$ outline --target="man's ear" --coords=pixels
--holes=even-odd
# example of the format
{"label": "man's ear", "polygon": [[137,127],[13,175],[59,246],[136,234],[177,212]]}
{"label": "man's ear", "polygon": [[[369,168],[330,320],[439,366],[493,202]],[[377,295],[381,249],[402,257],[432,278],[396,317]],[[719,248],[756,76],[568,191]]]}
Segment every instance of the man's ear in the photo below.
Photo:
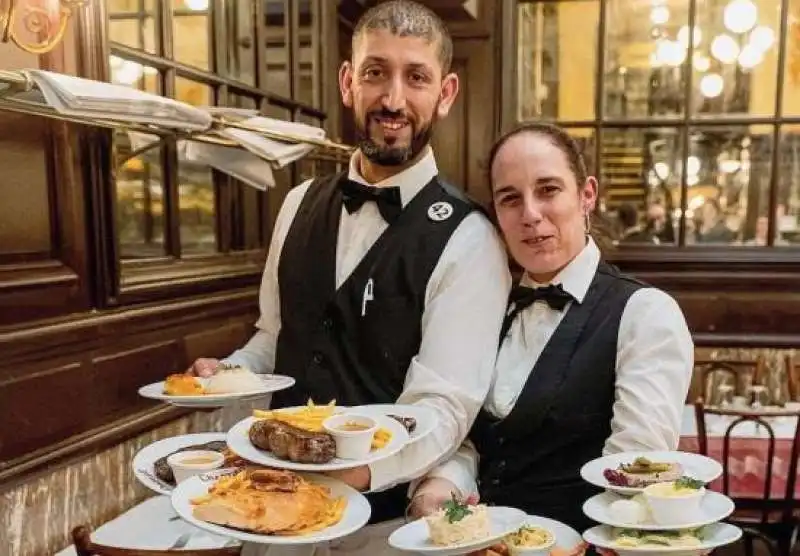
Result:
{"label": "man's ear", "polygon": [[344,61],[339,70],[339,85],[343,103],[345,107],[352,108],[353,104],[353,93],[352,89],[353,79],[353,69],[351,61]]}
{"label": "man's ear", "polygon": [[458,95],[459,89],[459,81],[457,73],[448,73],[443,79],[441,88],[440,101],[437,110],[437,116],[440,118],[447,116]]}

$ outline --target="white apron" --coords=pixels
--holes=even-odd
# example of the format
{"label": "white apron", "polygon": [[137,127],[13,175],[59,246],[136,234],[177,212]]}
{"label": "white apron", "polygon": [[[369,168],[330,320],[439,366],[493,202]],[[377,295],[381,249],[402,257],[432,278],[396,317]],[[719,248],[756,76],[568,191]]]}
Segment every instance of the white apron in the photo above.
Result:
{"label": "white apron", "polygon": [[391,548],[388,543],[388,537],[397,529],[405,524],[405,520],[401,518],[381,523],[367,526],[353,534],[343,538],[323,544],[313,545],[288,546],[284,545],[269,545],[250,543],[244,543],[242,549],[241,556],[339,556],[343,555],[362,556],[408,556],[408,553]]}

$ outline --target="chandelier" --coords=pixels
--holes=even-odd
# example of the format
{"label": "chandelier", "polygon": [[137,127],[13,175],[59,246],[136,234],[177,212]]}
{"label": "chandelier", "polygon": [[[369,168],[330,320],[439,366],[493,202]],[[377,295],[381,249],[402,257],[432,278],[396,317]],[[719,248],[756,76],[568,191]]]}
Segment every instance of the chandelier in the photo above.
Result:
{"label": "chandelier", "polygon": [[49,52],[61,41],[67,28],[69,21],[75,10],[86,5],[90,0],[7,0],[0,3],[0,42],[14,44],[21,49],[32,54],[43,54]]}

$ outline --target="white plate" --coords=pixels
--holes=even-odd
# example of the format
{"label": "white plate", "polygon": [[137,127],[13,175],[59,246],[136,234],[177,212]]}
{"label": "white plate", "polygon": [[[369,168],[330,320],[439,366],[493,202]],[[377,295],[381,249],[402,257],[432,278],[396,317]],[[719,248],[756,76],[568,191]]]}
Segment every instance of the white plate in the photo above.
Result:
{"label": "white plate", "polygon": [[[275,457],[270,452],[256,448],[249,440],[249,430],[251,426],[257,419],[251,416],[239,422],[230,429],[226,438],[229,448],[240,457],[254,463],[274,468],[298,471],[317,472],[351,469],[376,462],[396,454],[408,443],[409,436],[405,427],[393,418],[382,416],[373,417],[380,427],[389,430],[393,436],[387,445],[380,449],[372,451],[368,457],[356,460],[347,460],[336,458],[327,463],[321,464],[297,463]],[[299,408],[286,408],[286,411],[291,411]]]}
{"label": "white plate", "polygon": [[[295,379],[287,376],[270,374],[259,376],[264,386],[257,390],[225,394],[210,394],[194,396],[172,396],[164,394],[164,381],[154,383],[141,387],[138,392],[142,397],[162,401],[180,407],[222,407],[237,402],[257,399],[278,391],[289,388],[295,384]],[[209,379],[197,378],[202,384]]]}
{"label": "white plate", "polygon": [[642,492],[643,488],[622,487],[613,485],[608,482],[603,474],[606,469],[616,469],[622,463],[631,463],[638,457],[644,457],[654,462],[675,463],[680,463],[684,469],[684,475],[708,484],[718,478],[722,472],[722,467],[720,463],[710,458],[698,454],[675,451],[654,451],[652,452],[630,452],[613,454],[590,461],[582,467],[580,473],[582,478],[593,485],[621,494],[633,495]]}
{"label": "white plate", "polygon": [[203,444],[216,441],[225,441],[226,433],[198,433],[196,434],[189,434],[168,438],[155,442],[141,449],[133,458],[132,466],[136,479],[146,487],[159,494],[170,495],[174,487],[158,480],[154,471],[154,463],[161,458],[188,446]]}
{"label": "white plate", "polygon": [[613,527],[602,525],[591,528],[584,533],[583,537],[586,542],[596,547],[614,550],[620,556],[639,554],[670,554],[674,556],[681,554],[687,555],[705,553],[715,548],[731,544],[741,539],[742,532],[740,528],[726,523],[716,523],[705,527],[704,540],[699,546],[689,548],[685,547],[654,546],[640,547],[618,547],[613,540]]}
{"label": "white plate", "polygon": [[374,404],[347,408],[344,411],[362,414],[368,416],[384,416],[395,415],[399,417],[410,417],[416,420],[416,427],[413,432],[409,434],[409,439],[408,444],[416,442],[420,440],[432,432],[436,427],[439,419],[436,411],[429,407],[409,404]]}
{"label": "white plate", "polygon": [[334,525],[311,534],[300,536],[280,536],[251,533],[202,521],[193,517],[191,499],[207,494],[208,490],[216,481],[215,473],[211,473],[203,476],[196,476],[182,482],[174,490],[171,497],[173,507],[180,517],[189,523],[212,533],[251,543],[283,545],[300,545],[320,543],[337,539],[352,534],[367,524],[371,514],[371,508],[367,500],[362,494],[340,481],[326,476],[304,476],[309,481],[329,487],[333,497],[346,496],[347,505],[340,521]]}
{"label": "white plate", "polygon": [[696,528],[721,521],[728,517],[735,510],[735,505],[731,499],[718,492],[707,490],[701,502],[701,509],[702,515],[697,519],[672,526],[657,525],[650,519],[643,523],[635,524],[616,521],[611,515],[610,506],[614,501],[626,499],[626,497],[608,492],[596,495],[585,502],[583,506],[583,511],[587,517],[599,523],[622,528],[634,528],[644,530],[672,530]]}
{"label": "white plate", "polygon": [[530,526],[535,526],[543,528],[549,531],[555,536],[556,542],[556,546],[565,550],[570,551],[582,542],[582,537],[576,530],[561,522],[549,518],[538,516],[530,515],[526,517],[524,524]]}
{"label": "white plate", "polygon": [[491,535],[483,540],[445,547],[436,546],[429,539],[429,529],[424,519],[420,519],[407,524],[393,532],[388,539],[389,545],[397,550],[442,556],[452,556],[465,554],[486,548],[500,541],[507,535],[514,532],[526,523],[527,515],[522,511],[514,508],[489,506],[488,508]]}

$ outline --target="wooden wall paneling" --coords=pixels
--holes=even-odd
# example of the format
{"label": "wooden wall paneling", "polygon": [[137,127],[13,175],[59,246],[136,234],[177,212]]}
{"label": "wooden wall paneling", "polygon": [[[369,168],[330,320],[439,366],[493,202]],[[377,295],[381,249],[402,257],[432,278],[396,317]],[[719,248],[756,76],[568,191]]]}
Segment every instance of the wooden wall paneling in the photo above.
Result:
{"label": "wooden wall paneling", "polygon": [[139,386],[162,379],[172,372],[181,372],[198,356],[222,357],[242,346],[249,337],[258,314],[258,297],[255,287],[241,291],[139,308],[88,314],[35,328],[0,333],[0,351],[4,357],[0,373],[0,403],[4,417],[0,422],[0,490],[7,485],[14,484],[55,464],[70,461],[187,413],[140,397],[137,393]]}

